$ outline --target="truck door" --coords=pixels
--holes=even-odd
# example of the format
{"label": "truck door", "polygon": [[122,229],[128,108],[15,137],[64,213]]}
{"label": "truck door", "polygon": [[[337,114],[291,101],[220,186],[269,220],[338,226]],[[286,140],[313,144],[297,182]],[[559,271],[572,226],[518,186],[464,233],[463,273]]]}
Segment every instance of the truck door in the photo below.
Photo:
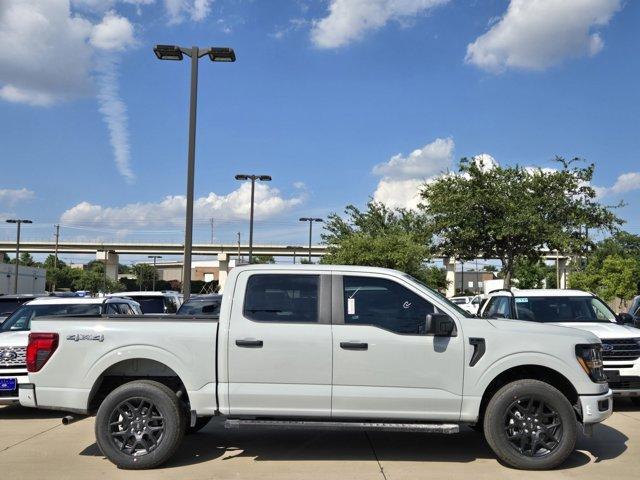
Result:
{"label": "truck door", "polygon": [[333,274],[334,313],[333,318],[333,380],[332,417],[376,418],[385,419],[459,420],[463,380],[463,338],[459,327],[456,337],[436,337],[425,335],[426,315],[438,310],[415,286],[395,277]]}
{"label": "truck door", "polygon": [[254,271],[241,273],[238,278],[230,317],[228,353],[229,405],[231,415],[274,416],[306,416],[329,417],[331,406],[332,349],[331,340],[331,275],[296,271],[291,273],[262,273]]}

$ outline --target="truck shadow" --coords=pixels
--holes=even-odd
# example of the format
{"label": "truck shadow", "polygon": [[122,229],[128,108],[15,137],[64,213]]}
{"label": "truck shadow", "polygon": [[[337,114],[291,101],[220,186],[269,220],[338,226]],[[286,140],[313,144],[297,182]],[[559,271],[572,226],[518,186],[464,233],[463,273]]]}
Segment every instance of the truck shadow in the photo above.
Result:
{"label": "truck shadow", "polygon": [[59,411],[39,409],[25,407],[15,404],[14,405],[0,406],[0,420],[41,419],[57,418],[61,420],[67,413]]}
{"label": "truck shadow", "polygon": [[[251,429],[233,430],[225,429],[221,424],[213,422],[200,432],[186,437],[175,457],[163,468],[175,468],[202,463],[218,459],[225,462],[246,458],[256,461],[319,461],[354,460],[359,461],[378,460],[383,463],[387,461],[427,462],[447,462],[468,463],[480,459],[494,459],[495,455],[489,448],[481,435],[465,427],[457,435],[442,435],[405,432],[319,431],[302,430]],[[575,451],[559,469],[579,468],[593,461],[587,452],[599,462],[616,458],[626,450],[627,437],[618,431],[606,425],[597,425],[591,438],[580,435]],[[79,455],[102,456],[97,446],[93,444],[82,451]]]}

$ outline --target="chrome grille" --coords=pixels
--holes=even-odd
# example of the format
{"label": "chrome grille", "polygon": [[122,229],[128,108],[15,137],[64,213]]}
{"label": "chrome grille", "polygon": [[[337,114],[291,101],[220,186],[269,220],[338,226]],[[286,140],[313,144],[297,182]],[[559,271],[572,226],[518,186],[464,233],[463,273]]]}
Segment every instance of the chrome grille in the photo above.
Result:
{"label": "chrome grille", "polygon": [[26,368],[26,347],[0,347],[0,369],[17,368]]}
{"label": "chrome grille", "polygon": [[628,338],[624,339],[602,339],[603,349],[602,353],[604,361],[633,361],[640,358],[640,339],[636,338]]}

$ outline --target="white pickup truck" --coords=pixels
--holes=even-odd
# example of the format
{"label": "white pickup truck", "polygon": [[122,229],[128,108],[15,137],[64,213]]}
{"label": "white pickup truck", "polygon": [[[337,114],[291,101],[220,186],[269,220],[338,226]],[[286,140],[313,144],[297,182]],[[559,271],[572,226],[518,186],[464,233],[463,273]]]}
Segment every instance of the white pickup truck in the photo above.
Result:
{"label": "white pickup truck", "polygon": [[500,460],[519,469],[547,469],[559,465],[573,451],[579,424],[589,427],[612,414],[612,396],[602,369],[600,340],[590,332],[522,321],[475,318],[415,279],[398,271],[366,267],[258,265],[232,269],[225,288],[219,317],[152,317],[36,318],[32,323],[27,356],[29,383],[20,386],[20,402],[25,406],[60,409],[82,414],[96,414],[96,439],[103,454],[120,468],[138,469],[155,467],[172,457],[186,432],[202,427],[214,415],[225,416],[225,427],[273,427],[407,430],[455,434],[463,423],[483,429],[487,441]]}

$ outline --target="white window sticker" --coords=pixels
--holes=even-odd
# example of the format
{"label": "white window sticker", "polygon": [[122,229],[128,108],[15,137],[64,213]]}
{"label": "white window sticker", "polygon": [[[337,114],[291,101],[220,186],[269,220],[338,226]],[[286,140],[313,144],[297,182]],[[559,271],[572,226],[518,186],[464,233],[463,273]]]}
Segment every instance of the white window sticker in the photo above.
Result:
{"label": "white window sticker", "polygon": [[515,298],[515,302],[518,303],[528,303],[528,298],[524,297],[525,298]]}
{"label": "white window sticker", "polygon": [[347,314],[350,315],[355,315],[355,299],[353,298],[348,298],[347,307]]}

